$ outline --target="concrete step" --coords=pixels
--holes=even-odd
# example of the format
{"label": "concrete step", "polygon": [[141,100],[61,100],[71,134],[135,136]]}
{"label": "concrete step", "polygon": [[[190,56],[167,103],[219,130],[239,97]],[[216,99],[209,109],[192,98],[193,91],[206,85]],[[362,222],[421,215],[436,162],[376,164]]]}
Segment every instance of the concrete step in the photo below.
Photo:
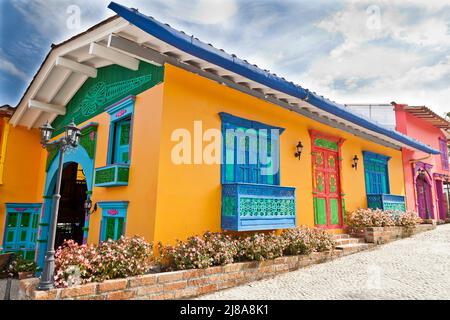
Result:
{"label": "concrete step", "polygon": [[336,245],[334,246],[350,244],[365,243],[365,240],[360,238],[343,238],[341,239],[334,239]]}
{"label": "concrete step", "polygon": [[345,239],[350,238],[350,235],[348,234],[334,234],[333,237],[334,240],[341,239]]}
{"label": "concrete step", "polygon": [[366,250],[370,248],[369,244],[365,243],[351,243],[349,244],[345,244],[336,246],[335,248],[336,250],[340,250],[345,254],[355,253],[361,251]]}

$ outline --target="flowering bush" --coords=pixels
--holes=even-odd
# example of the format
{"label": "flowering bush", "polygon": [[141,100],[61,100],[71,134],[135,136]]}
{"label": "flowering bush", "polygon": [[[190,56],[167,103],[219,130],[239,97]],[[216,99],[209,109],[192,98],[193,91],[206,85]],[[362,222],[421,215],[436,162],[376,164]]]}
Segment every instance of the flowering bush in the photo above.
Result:
{"label": "flowering bush", "polygon": [[213,260],[212,263],[214,265],[223,265],[233,263],[234,259],[237,254],[239,249],[237,241],[229,235],[222,233],[216,233],[206,232],[203,236],[207,245],[208,250]]}
{"label": "flowering bush", "polygon": [[418,217],[416,213],[411,211],[406,211],[408,212],[401,213],[397,216],[396,221],[396,225],[408,228],[413,228],[418,224],[422,223],[422,219]]}
{"label": "flowering bush", "polygon": [[312,238],[313,250],[317,252],[321,252],[333,250],[335,243],[332,236],[325,231],[324,230],[316,229],[309,229],[312,233]]}
{"label": "flowering bush", "polygon": [[212,265],[214,260],[211,256],[206,244],[205,240],[198,236],[188,237],[186,243],[177,239],[175,247],[168,245],[164,246],[160,243],[158,243],[158,250],[160,255],[159,260],[160,263],[165,270],[173,270],[196,269],[206,268]]}
{"label": "flowering bush", "polygon": [[315,248],[315,243],[313,234],[312,229],[305,227],[296,228],[284,230],[281,235],[285,242],[284,253],[287,255],[297,255],[308,254],[312,252]]}
{"label": "flowering bush", "polygon": [[377,209],[358,209],[347,216],[347,223],[348,227],[356,231],[363,229],[367,227],[383,227],[396,225],[391,213]]}
{"label": "flowering bush", "polygon": [[282,256],[285,246],[285,242],[283,238],[275,235],[273,232],[268,234],[261,233],[257,233],[247,236],[241,238],[237,240],[238,249],[237,260],[242,261],[261,261],[270,259],[274,259]]}
{"label": "flowering bush", "polygon": [[331,236],[324,231],[305,227],[286,230],[278,237],[274,232],[268,233],[256,233],[249,235],[242,235],[233,237],[225,233],[216,233],[206,232],[202,237],[198,236],[191,237],[184,241],[177,240],[175,246],[158,244],[159,257],[158,261],[162,269],[167,271],[191,269],[206,268],[213,266],[229,264],[240,261],[260,261],[272,259],[286,255],[291,255],[308,254],[314,251],[324,251],[333,249],[334,243]]}
{"label": "flowering bush", "polygon": [[[63,243],[63,245],[58,248],[55,254],[55,274],[54,278],[56,287],[66,287],[74,285],[87,283],[92,281],[98,272],[98,258],[97,249],[92,245],[89,246],[85,245],[78,245],[74,240],[68,240]],[[75,272],[74,265],[79,270]]]}
{"label": "flowering bush", "polygon": [[98,249],[98,253],[100,260],[98,263],[99,272],[96,281],[101,281],[110,279],[123,278],[137,275],[141,275],[147,272],[152,263],[153,252],[153,248],[152,244],[146,242],[143,238],[139,237],[126,238],[122,236],[119,240],[115,241],[111,240],[101,243]]}
{"label": "flowering bush", "polygon": [[367,227],[378,227],[399,226],[408,228],[412,228],[418,224],[423,223],[422,219],[419,218],[415,212],[410,211],[406,212],[396,211],[383,211],[379,209],[374,210],[372,209],[358,209],[350,214],[347,218],[347,224],[349,228],[356,232],[363,229]]}
{"label": "flowering bush", "polygon": [[153,246],[142,238],[138,237],[128,238],[122,237],[116,241],[109,240],[102,243],[97,247],[93,245],[79,245],[72,240],[67,241],[59,248],[55,254],[55,274],[54,279],[56,287],[66,287],[74,285],[125,277],[144,274],[148,270],[152,263]]}

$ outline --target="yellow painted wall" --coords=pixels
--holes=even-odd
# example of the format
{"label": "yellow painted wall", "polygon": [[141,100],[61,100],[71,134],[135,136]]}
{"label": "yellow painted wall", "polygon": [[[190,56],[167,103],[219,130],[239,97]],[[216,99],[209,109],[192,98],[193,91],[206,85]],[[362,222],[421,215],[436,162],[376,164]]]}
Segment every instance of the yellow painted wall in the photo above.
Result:
{"label": "yellow painted wall", "polygon": [[0,243],[3,243],[3,236],[5,220],[5,203],[43,203],[44,173],[45,163],[47,154],[40,144],[40,135],[38,130],[29,130],[24,127],[15,127],[10,126],[9,131],[8,139],[6,143],[3,177],[3,182],[0,186]]}
{"label": "yellow painted wall", "polygon": [[[193,164],[189,165],[175,165],[171,158],[172,148],[178,143],[170,141],[174,129],[184,128],[193,132],[194,120],[202,121],[204,131],[210,128],[221,129],[220,112],[226,112],[241,117],[285,128],[280,140],[280,151],[281,185],[295,187],[297,191],[297,224],[314,225],[312,188],[310,128],[346,139],[342,148],[342,190],[345,194],[346,208],[350,211],[366,205],[364,174],[362,151],[367,150],[391,156],[389,165],[392,194],[404,195],[401,152],[381,146],[319,123],[289,111],[167,64],[164,82],[137,96],[133,124],[129,187],[93,188],[92,202],[128,200],[126,235],[141,235],[150,241],[172,242],[177,238],[182,239],[208,230],[219,231],[221,198],[220,165]],[[20,127],[11,129],[5,159],[4,185],[0,187],[0,200],[2,204],[6,202],[42,202],[43,189],[45,182],[45,161],[47,153],[39,144],[39,131]],[[99,123],[98,129],[95,164],[96,168],[106,166],[110,119],[108,113],[103,113],[79,125],[81,127],[91,122]],[[98,243],[102,211],[99,207],[97,212],[91,216],[88,242]],[[300,162],[294,155],[298,141],[302,141],[304,149]],[[355,153],[361,160],[357,172],[350,167]],[[3,204],[0,209],[0,236],[3,232],[5,216]]]}
{"label": "yellow painted wall", "polygon": [[[157,177],[160,136],[160,130],[163,90],[163,84],[160,84],[137,96],[135,104],[133,122],[129,186],[106,188],[99,187],[94,188],[92,196],[93,203],[104,201],[129,201],[126,224],[126,235],[141,235],[151,242],[153,238],[157,181]],[[109,131],[110,117],[107,113],[103,113],[89,121],[99,122],[95,164],[96,168],[105,166],[107,162],[107,155]],[[100,235],[101,211],[100,206],[97,212],[91,215],[88,243],[97,243]]]}
{"label": "yellow painted wall", "polygon": [[[131,166],[129,181],[129,186],[108,188],[94,187],[92,197],[93,203],[100,201],[113,201],[124,200],[129,201],[126,230],[127,235],[141,235],[149,240],[153,239],[158,164],[160,121],[162,105],[163,85],[160,84],[137,96],[135,106],[132,135]],[[10,128],[4,169],[4,183],[0,187],[0,238],[2,243],[5,220],[5,202],[43,202],[43,196],[46,177],[45,167],[47,152],[40,144],[39,130],[29,130],[24,127]],[[110,116],[105,112],[77,126],[81,128],[92,122],[98,123],[98,130],[95,163],[96,168],[105,166],[107,161],[108,142],[110,125]],[[91,216],[88,243],[98,243],[100,231],[101,215],[101,210],[98,206],[98,211]],[[61,134],[53,139],[59,139]]]}
{"label": "yellow painted wall", "polygon": [[[221,186],[220,181],[220,165],[175,165],[171,160],[171,149],[178,143],[171,141],[172,132],[179,128],[186,128],[193,133],[194,121],[202,121],[203,129],[215,128],[220,130],[221,126],[219,112],[227,112],[239,117],[250,119],[286,129],[280,138],[281,178],[281,185],[297,187],[297,224],[314,225],[311,162],[311,142],[308,129],[318,130],[331,135],[338,136],[345,139],[342,149],[342,190],[345,194],[346,209],[350,211],[367,205],[366,200],[362,151],[366,150],[390,156],[389,168],[392,194],[404,195],[403,176],[401,152],[372,143],[344,132],[319,123],[289,111],[170,65],[165,65],[165,72],[163,117],[159,163],[155,240],[172,243],[176,238],[183,238],[206,231],[220,231]],[[299,140],[303,142],[304,150],[300,161],[294,157],[295,147]],[[351,166],[355,153],[361,160],[357,172]]]}

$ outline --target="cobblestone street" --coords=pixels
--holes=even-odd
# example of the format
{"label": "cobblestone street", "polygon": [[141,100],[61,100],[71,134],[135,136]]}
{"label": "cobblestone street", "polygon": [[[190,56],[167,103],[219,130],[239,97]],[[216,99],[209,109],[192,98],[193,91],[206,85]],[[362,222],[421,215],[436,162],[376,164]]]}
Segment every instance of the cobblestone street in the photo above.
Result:
{"label": "cobblestone street", "polygon": [[412,237],[377,247],[371,250],[351,255],[326,263],[312,266],[269,279],[256,282],[201,297],[198,299],[234,299],[238,300],[253,299],[419,299],[450,299],[450,225],[448,225],[438,226],[435,230],[419,234]]}

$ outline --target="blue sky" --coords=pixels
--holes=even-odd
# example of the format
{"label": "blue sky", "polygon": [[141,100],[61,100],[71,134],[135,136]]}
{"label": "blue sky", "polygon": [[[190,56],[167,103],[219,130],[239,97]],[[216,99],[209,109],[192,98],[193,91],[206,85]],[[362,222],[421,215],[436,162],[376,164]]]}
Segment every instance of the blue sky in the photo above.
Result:
{"label": "blue sky", "polygon": [[[199,0],[116,0],[116,2],[138,9],[142,12],[185,32],[247,60],[340,103],[388,103],[392,101],[414,105],[426,105],[441,114],[450,110],[450,1],[436,0],[367,0]],[[53,43],[58,43],[113,14],[107,8],[108,0],[0,0],[0,105],[7,104],[16,105]],[[67,22],[72,15],[74,6],[80,10],[80,24],[69,28]]]}

